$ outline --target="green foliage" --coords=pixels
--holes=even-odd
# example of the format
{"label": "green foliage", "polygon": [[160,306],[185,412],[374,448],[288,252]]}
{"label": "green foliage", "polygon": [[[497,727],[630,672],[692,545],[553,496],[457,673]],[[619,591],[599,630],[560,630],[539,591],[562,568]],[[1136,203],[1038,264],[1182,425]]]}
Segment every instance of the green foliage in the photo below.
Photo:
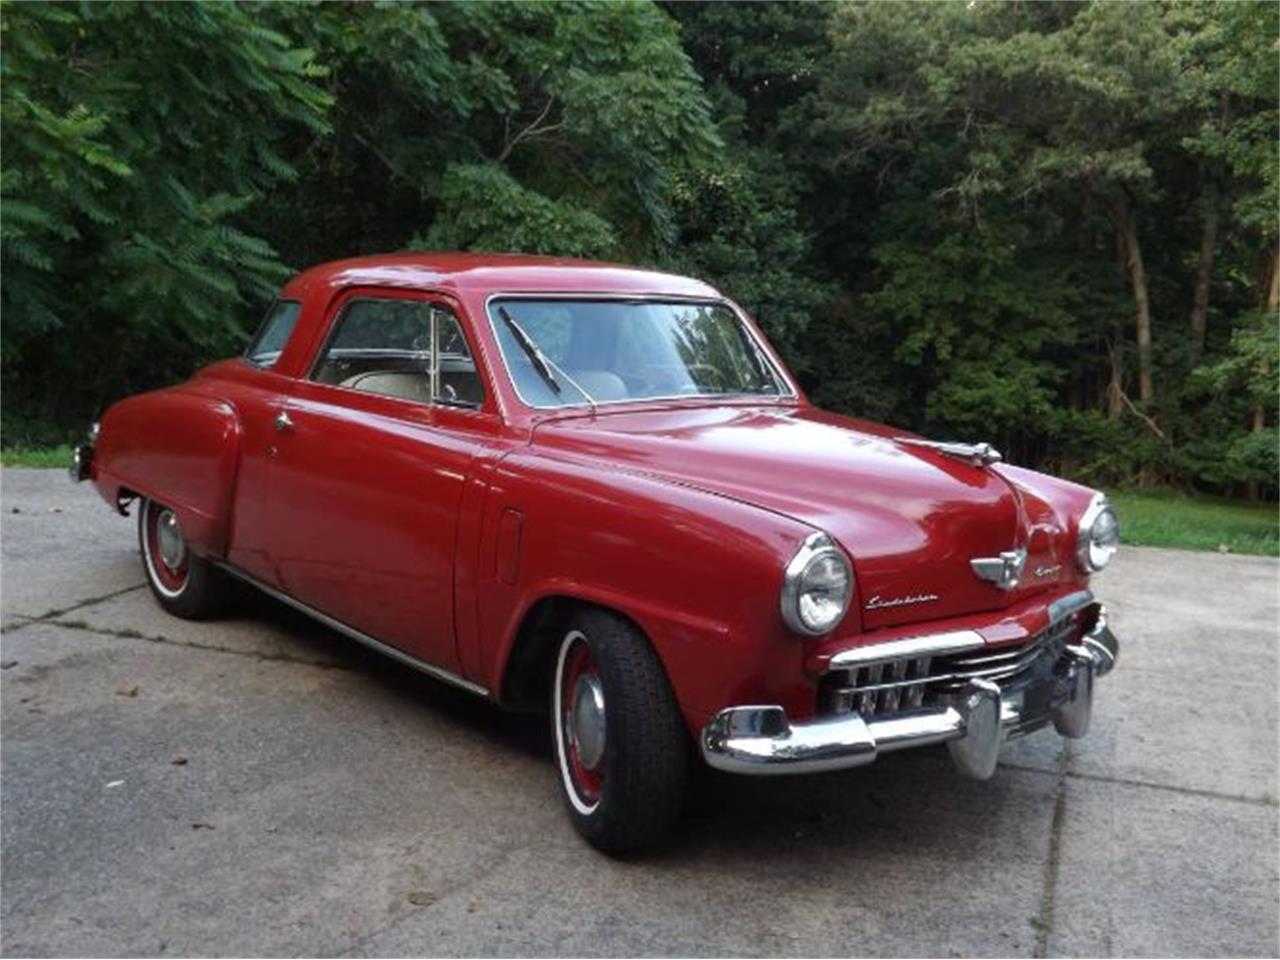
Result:
{"label": "green foliage", "polygon": [[609,255],[618,244],[613,228],[602,217],[568,202],[555,201],[523,186],[497,164],[456,165],[447,168],[438,195],[440,214],[424,238],[411,244],[416,249],[462,249],[493,252],[514,251],[599,258]]}
{"label": "green foliage", "polygon": [[[831,56],[808,110],[829,177],[873,185],[876,197],[861,204],[869,240],[857,263],[858,327],[847,334],[896,367],[894,415],[920,430],[992,437],[1020,460],[1045,464],[1087,479],[1196,483],[1221,490],[1251,481],[1275,490],[1275,459],[1262,454],[1277,402],[1275,311],[1250,321],[1262,295],[1254,266],[1275,239],[1277,8],[1272,4],[1194,4],[1128,5],[896,4],[842,4],[830,17]],[[1221,193],[1233,199],[1231,221],[1217,234],[1208,357],[1187,339],[1202,210]],[[1151,302],[1144,319],[1152,332],[1156,390],[1150,402],[1134,403],[1136,290]],[[1235,380],[1228,396],[1203,388],[1221,362],[1217,377]],[[836,406],[853,405],[862,396],[823,391]],[[824,354],[828,368],[848,360],[837,350]],[[1207,371],[1188,376],[1198,361]]]}
{"label": "green foliage", "polygon": [[488,250],[654,258],[674,242],[672,187],[682,173],[713,158],[719,145],[701,84],[682,50],[674,23],[648,2],[539,2],[460,3],[421,5],[277,5],[268,11],[330,66],[334,135],[316,143],[298,140],[303,175],[298,191],[269,202],[265,213],[275,233],[295,232],[285,249],[290,258],[302,263],[408,245],[457,246]]}
{"label": "green foliage", "polygon": [[249,9],[226,4],[82,5],[13,4],[4,6],[1,114],[5,145],[0,182],[0,254],[3,266],[3,374],[10,396],[32,413],[63,422],[89,404],[183,372],[199,359],[235,347],[247,305],[267,298],[286,274],[268,242],[237,227],[237,218],[261,193],[291,179],[294,171],[277,153],[283,131],[295,126],[321,136],[328,97],[315,83],[322,73],[309,52],[258,23]]}
{"label": "green foliage", "polygon": [[[1279,5],[1261,0],[1232,3],[787,3],[503,0],[489,3],[0,4],[0,115],[5,149],[0,167],[0,368],[7,390],[2,431],[7,446],[60,442],[115,397],[184,376],[195,365],[234,350],[289,270],[336,257],[411,247],[552,253],[649,264],[706,278],[755,314],[795,368],[817,375],[821,404],[939,436],[996,441],[1010,458],[1098,484],[1151,484],[1276,495],[1279,327],[1272,286],[1277,259]],[[1207,299],[1203,343],[1189,322],[1198,285]],[[1139,391],[1140,355],[1155,386]],[[1137,346],[1145,322],[1152,348]]]}

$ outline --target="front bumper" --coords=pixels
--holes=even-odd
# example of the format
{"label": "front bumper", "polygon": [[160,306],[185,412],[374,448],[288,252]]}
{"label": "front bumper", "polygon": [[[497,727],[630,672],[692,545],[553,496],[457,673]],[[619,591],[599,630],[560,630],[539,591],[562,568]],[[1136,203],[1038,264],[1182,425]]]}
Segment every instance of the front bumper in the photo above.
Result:
{"label": "front bumper", "polygon": [[963,685],[926,706],[866,718],[856,711],[792,725],[781,706],[741,706],[724,709],[701,732],[702,753],[710,766],[730,772],[759,775],[806,773],[843,769],[869,764],[881,753],[947,742],[952,759],[961,773],[984,780],[993,774],[1003,740],[1052,723],[1061,735],[1072,738],[1082,737],[1089,728],[1095,679],[1109,673],[1118,658],[1118,642],[1108,626],[1104,608],[1098,605],[1094,622],[1045,670],[1029,671],[999,683],[979,677],[968,678]]}

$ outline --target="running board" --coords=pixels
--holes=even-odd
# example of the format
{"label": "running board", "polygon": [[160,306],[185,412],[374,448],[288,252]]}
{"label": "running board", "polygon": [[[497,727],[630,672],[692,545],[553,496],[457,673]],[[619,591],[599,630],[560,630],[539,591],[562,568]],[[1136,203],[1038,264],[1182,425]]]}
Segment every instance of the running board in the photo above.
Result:
{"label": "running board", "polygon": [[365,646],[424,674],[478,696],[487,698],[491,695],[488,689],[442,668],[435,666],[360,631],[278,590],[263,583],[246,573],[224,562],[214,561],[215,566],[238,579]]}

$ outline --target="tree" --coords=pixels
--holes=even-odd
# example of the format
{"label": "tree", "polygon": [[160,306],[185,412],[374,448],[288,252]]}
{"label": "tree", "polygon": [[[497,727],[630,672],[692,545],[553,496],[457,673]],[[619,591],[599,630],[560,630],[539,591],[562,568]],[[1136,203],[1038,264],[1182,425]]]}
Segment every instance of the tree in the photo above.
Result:
{"label": "tree", "polygon": [[231,346],[242,333],[239,319],[248,304],[265,299],[286,273],[267,240],[238,228],[237,219],[260,194],[294,178],[294,169],[277,152],[284,132],[293,128],[323,135],[328,98],[316,82],[322,73],[310,53],[263,26],[246,7],[212,4],[70,6],[21,3],[4,7],[0,73],[5,147],[0,175],[0,231],[3,266],[3,372],[10,399],[5,416],[13,422],[15,396],[23,416],[59,422],[88,416],[99,402],[141,384],[176,375],[197,359]]}
{"label": "tree", "polygon": [[363,251],[414,246],[643,258],[656,256],[674,241],[672,190],[679,174],[713,155],[718,145],[701,83],[681,49],[675,24],[649,2],[562,1],[416,5],[280,5],[269,8],[282,30],[313,49],[330,68],[334,135],[315,143],[300,141],[294,145],[304,176],[301,188],[312,195],[300,207],[286,197],[269,209],[273,231],[292,224],[299,235],[290,256],[300,264]]}

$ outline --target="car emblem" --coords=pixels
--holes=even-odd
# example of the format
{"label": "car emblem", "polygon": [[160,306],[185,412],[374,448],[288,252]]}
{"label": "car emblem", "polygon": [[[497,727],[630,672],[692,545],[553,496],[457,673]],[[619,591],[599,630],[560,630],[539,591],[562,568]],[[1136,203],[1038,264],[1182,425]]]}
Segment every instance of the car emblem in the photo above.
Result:
{"label": "car emblem", "polygon": [[905,606],[936,601],[940,599],[938,595],[930,593],[914,594],[896,598],[887,598],[876,595],[869,599],[863,607],[867,610],[872,610]]}
{"label": "car emblem", "polygon": [[1003,460],[1002,454],[988,442],[970,443],[935,441],[904,437],[897,437],[895,441],[905,444],[930,448],[940,453],[963,461],[975,467],[985,467]]}
{"label": "car emblem", "polygon": [[1036,567],[1034,571],[1035,576],[1040,579],[1052,577],[1058,574],[1061,569],[1061,565],[1047,565]]}
{"label": "car emblem", "polygon": [[981,579],[989,581],[1002,590],[1011,590],[1017,586],[1027,561],[1027,552],[1025,548],[1019,548],[1014,550],[1001,552],[997,557],[983,558],[975,558],[970,561],[974,573]]}

